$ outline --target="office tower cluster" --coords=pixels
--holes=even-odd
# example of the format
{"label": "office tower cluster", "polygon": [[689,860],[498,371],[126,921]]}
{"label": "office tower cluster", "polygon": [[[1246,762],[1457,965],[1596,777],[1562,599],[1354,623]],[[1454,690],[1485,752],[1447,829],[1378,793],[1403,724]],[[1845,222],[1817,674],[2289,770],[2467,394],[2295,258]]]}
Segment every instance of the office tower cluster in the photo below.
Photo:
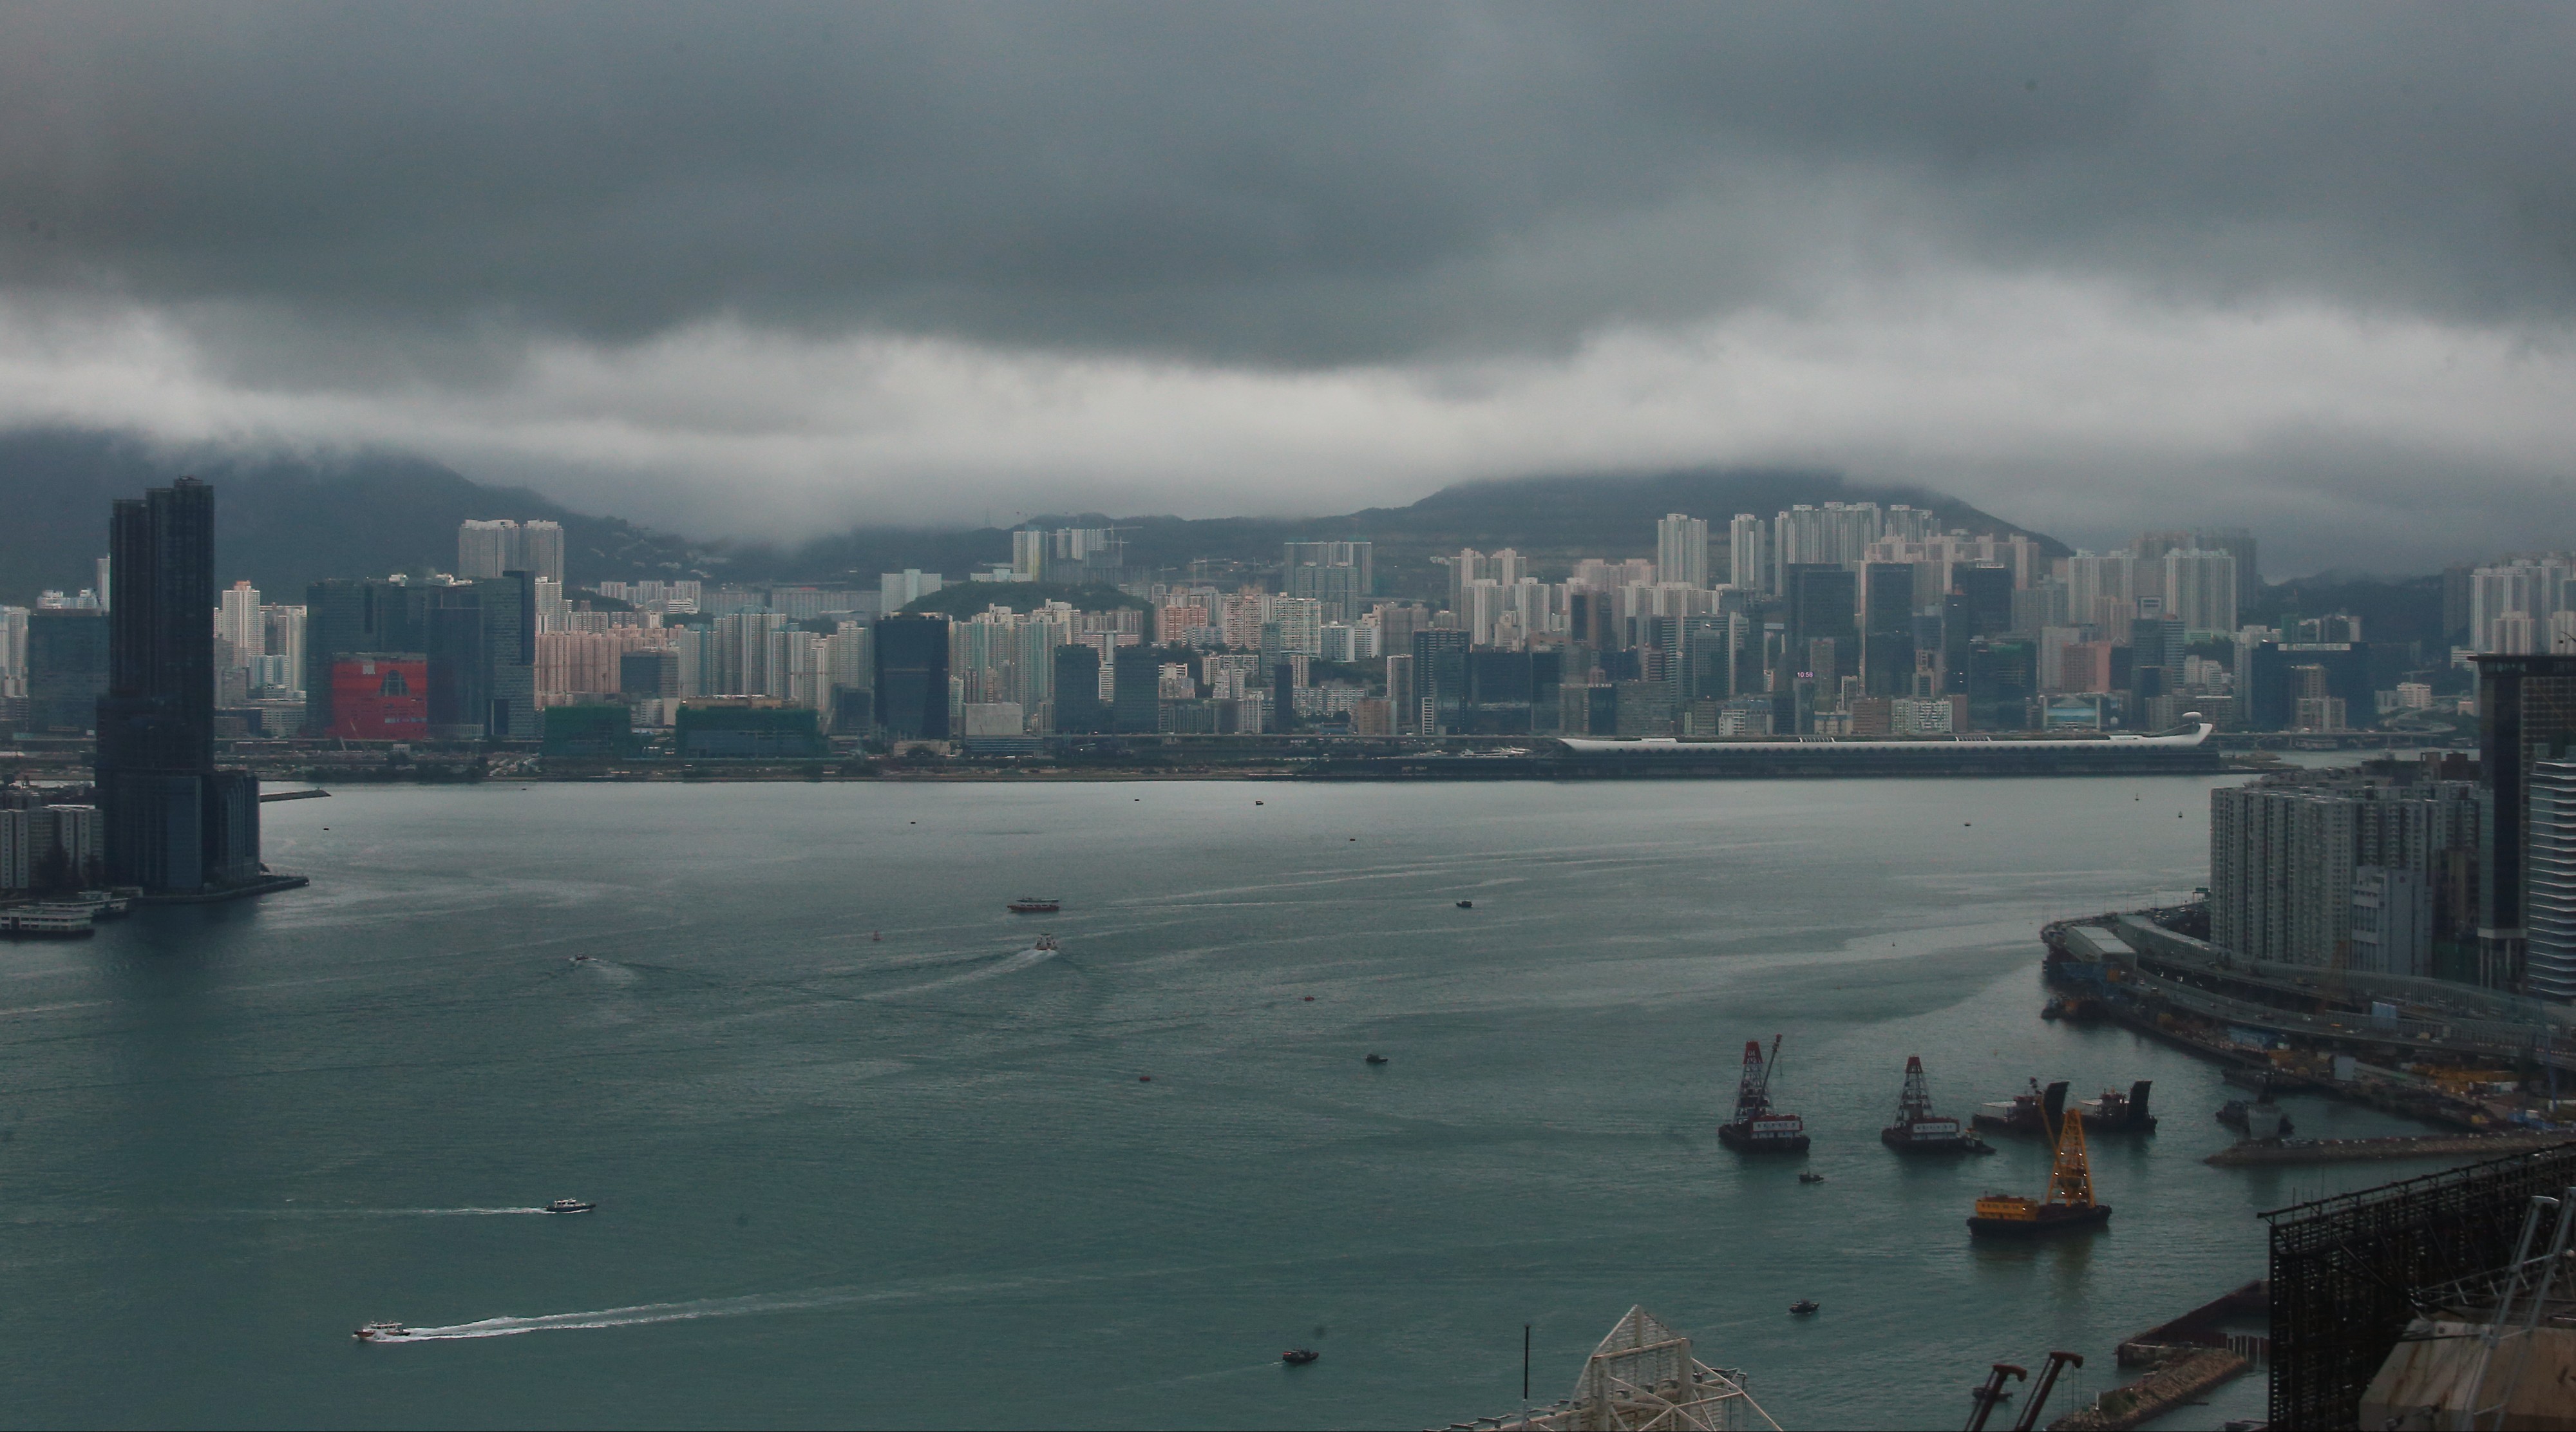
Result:
{"label": "office tower cluster", "polygon": [[[1736,516],[1721,529],[1688,514],[1669,513],[1654,525],[1655,558],[1576,558],[1561,581],[1543,577],[1520,552],[1467,549],[1438,559],[1448,570],[1448,607],[1417,616],[1416,627],[1463,632],[1468,652],[1553,653],[1557,699],[1522,726],[1463,688],[1439,694],[1428,656],[1386,639],[1391,614],[1379,615],[1379,650],[1407,661],[1408,691],[1390,671],[1385,687],[1396,732],[1710,736],[1909,736],[1980,730],[2177,726],[2193,718],[2235,724],[2236,564],[2252,562],[2252,539],[2237,531],[2149,533],[2125,552],[2054,561],[2027,534],[1943,530],[1931,511],[1904,505],[1833,502]],[[2331,657],[2333,695],[2375,709],[2367,671],[2357,697]]]}
{"label": "office tower cluster", "polygon": [[329,579],[312,584],[305,595],[305,732],[312,736],[348,740],[524,740],[536,737],[537,580],[524,569],[478,579],[439,574],[361,580]]}

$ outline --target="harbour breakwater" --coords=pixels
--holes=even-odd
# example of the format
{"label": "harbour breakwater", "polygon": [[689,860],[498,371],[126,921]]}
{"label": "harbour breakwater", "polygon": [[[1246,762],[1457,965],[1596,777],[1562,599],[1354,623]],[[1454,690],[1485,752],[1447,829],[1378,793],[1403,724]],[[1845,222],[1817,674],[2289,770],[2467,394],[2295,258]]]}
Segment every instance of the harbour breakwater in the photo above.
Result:
{"label": "harbour breakwater", "polygon": [[2204,1163],[2222,1167],[2301,1165],[2373,1160],[2449,1156],[2477,1159],[2538,1150],[2576,1141],[2576,1136],[2563,1132],[2528,1131],[2485,1134],[2447,1134],[2357,1139],[2246,1141],[2205,1157]]}

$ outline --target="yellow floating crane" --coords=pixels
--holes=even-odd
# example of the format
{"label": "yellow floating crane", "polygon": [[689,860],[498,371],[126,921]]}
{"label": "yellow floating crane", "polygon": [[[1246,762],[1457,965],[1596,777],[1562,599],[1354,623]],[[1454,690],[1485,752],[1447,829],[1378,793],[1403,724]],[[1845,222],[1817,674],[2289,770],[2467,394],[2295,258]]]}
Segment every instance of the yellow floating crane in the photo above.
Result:
{"label": "yellow floating crane", "polygon": [[2095,1201],[2081,1112],[2069,1107],[2058,1132],[2048,1196],[2044,1202],[2015,1194],[1981,1194],[1967,1223],[1974,1235],[2023,1236],[2069,1230],[2105,1227],[2113,1208]]}

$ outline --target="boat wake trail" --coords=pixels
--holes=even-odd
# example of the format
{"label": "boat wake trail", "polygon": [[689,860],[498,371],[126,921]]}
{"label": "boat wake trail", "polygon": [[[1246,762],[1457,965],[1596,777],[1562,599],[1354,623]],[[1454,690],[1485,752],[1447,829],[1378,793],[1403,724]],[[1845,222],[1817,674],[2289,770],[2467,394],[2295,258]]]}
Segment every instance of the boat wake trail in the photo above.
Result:
{"label": "boat wake trail", "polygon": [[865,1300],[869,1295],[853,1290],[817,1290],[809,1293],[769,1294],[642,1305],[594,1311],[527,1316],[502,1316],[449,1326],[411,1329],[404,1342],[459,1340],[513,1336],[541,1332],[585,1330],[800,1311]]}
{"label": "boat wake trail", "polygon": [[449,1326],[411,1328],[406,1337],[387,1341],[384,1345],[426,1341],[469,1340],[548,1332],[590,1330],[709,1319],[789,1313],[865,1303],[899,1301],[944,1295],[977,1295],[1016,1290],[1030,1285],[1028,1278],[891,1288],[832,1287],[782,1293],[758,1294],[639,1305],[601,1310],[527,1316],[502,1316]]}
{"label": "boat wake trail", "polygon": [[542,1207],[520,1207],[370,1208],[334,1208],[328,1207],[249,1209],[228,1211],[217,1216],[229,1218],[272,1219],[385,1218],[542,1215],[548,1212]]}
{"label": "boat wake trail", "polygon": [[882,999],[906,996],[967,983],[985,981],[1030,968],[1056,957],[1057,951],[1033,947],[981,966],[934,980],[890,990],[876,991],[862,998]]}

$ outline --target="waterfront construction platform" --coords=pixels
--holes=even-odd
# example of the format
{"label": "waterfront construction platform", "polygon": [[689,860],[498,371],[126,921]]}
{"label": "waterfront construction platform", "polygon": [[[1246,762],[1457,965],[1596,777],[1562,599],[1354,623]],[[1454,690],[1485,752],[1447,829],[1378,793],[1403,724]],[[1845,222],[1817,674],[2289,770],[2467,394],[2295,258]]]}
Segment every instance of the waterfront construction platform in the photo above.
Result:
{"label": "waterfront construction platform", "polygon": [[2255,1367],[2256,1360],[2268,1351],[2268,1337],[2253,1330],[2268,1327],[2270,1293],[2268,1281],[2256,1280],[2242,1285],[2197,1308],[2122,1341],[2116,1350],[2119,1367],[2144,1371],[2135,1381],[2099,1393],[2092,1405],[2050,1422],[2050,1432],[2117,1432],[2156,1419]]}
{"label": "waterfront construction platform", "polygon": [[2576,1132],[2512,1131],[2481,1134],[2442,1134],[2349,1139],[2246,1141],[2205,1157],[2204,1163],[2224,1167],[2297,1165],[2431,1157],[2486,1158],[2545,1149],[2576,1142]]}
{"label": "waterfront construction platform", "polygon": [[255,880],[209,890],[160,894],[139,894],[133,897],[135,904],[155,906],[211,904],[254,897],[308,886],[311,878],[296,874],[266,874]]}
{"label": "waterfront construction platform", "polygon": [[[2206,912],[2187,906],[2052,923],[2043,930],[2055,1018],[2110,1021],[2223,1065],[2227,1079],[2266,1094],[2312,1092],[2479,1134],[2510,1132],[2549,1134],[2564,1123],[2556,1102],[2538,1091],[2558,1072],[2576,1072],[2576,1024],[2569,1012],[2446,981],[2244,959],[2198,938]],[[2448,1156],[2433,1146],[2356,1157]],[[2331,1160],[2251,1156],[2248,1162]],[[2475,1153],[2503,1152],[2481,1143]]]}

